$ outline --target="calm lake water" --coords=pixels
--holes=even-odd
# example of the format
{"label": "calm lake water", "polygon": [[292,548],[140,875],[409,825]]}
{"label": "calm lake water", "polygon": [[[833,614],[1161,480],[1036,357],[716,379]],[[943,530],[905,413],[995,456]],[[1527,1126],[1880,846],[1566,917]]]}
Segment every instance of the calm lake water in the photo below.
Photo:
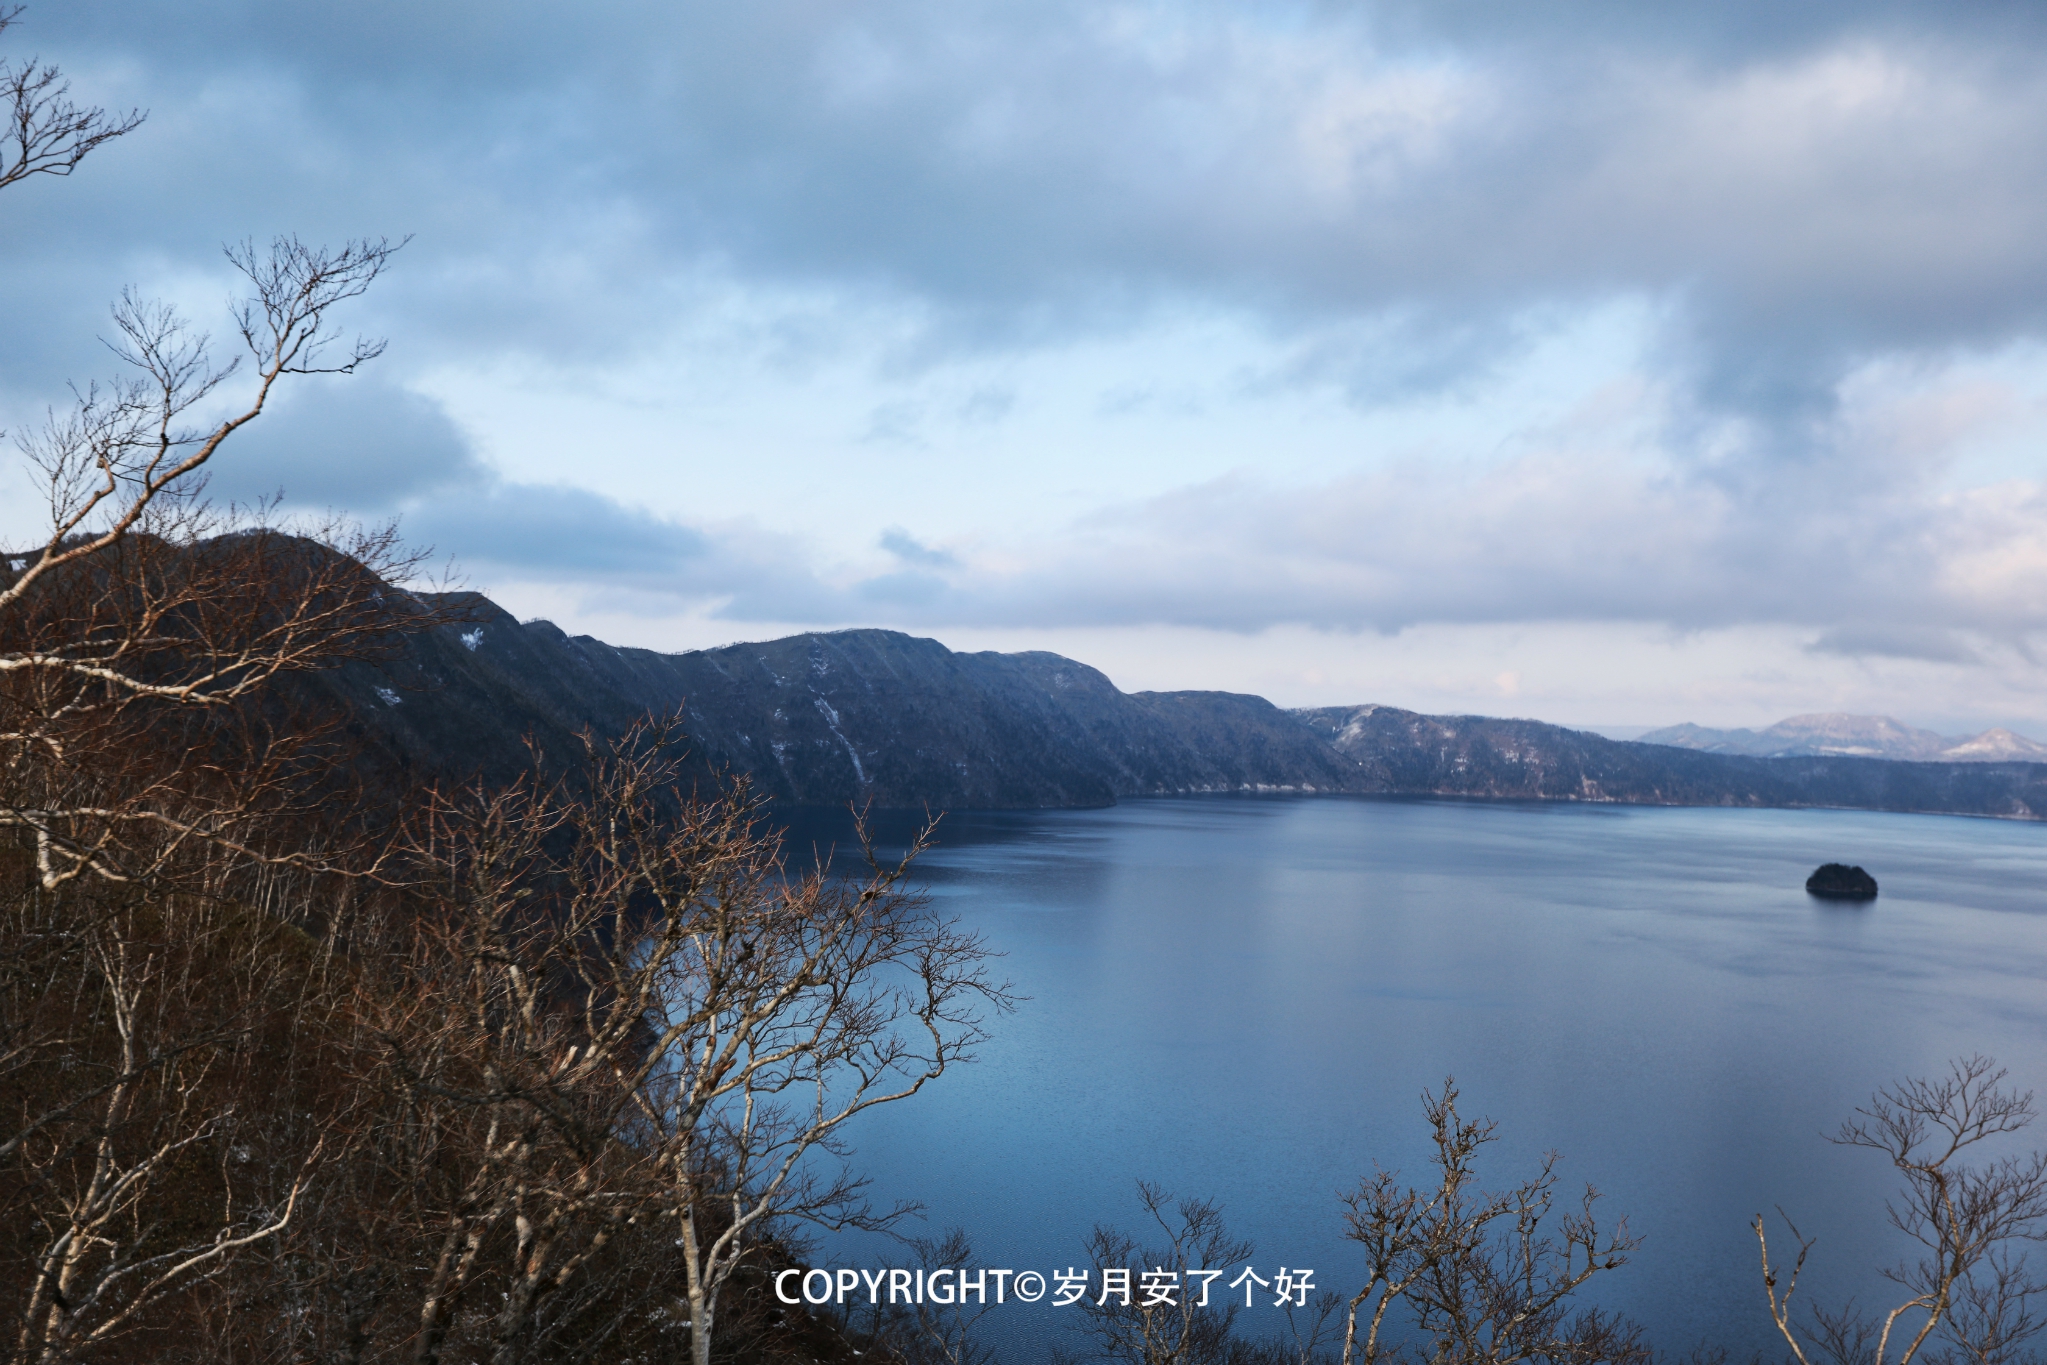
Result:
{"label": "calm lake water", "polygon": [[[1141,801],[1102,811],[949,816],[920,876],[937,901],[985,934],[1024,1001],[978,1058],[912,1101],[869,1113],[853,1138],[879,1199],[914,1198],[929,1207],[928,1232],[965,1226],[982,1264],[1048,1270],[1083,1264],[1081,1240],[1098,1221],[1139,1229],[1136,1179],[1221,1202],[1260,1272],[1313,1266],[1318,1286],[1353,1293],[1357,1261],[1342,1238],[1337,1196],[1378,1161],[1420,1182],[1428,1177],[1419,1092],[1455,1075],[1466,1112],[1499,1122],[1481,1174],[1500,1186],[1525,1178],[1546,1148],[1561,1151],[1565,1188],[1591,1180],[1645,1242],[1630,1266],[1596,1283],[1598,1301],[1640,1318],[1666,1350],[1712,1340],[1745,1355],[1771,1342],[1748,1219],[1781,1204],[1817,1242],[1805,1293],[1881,1295],[1873,1270],[1902,1251],[1882,1218],[1893,1175],[1883,1158],[1823,1140],[1877,1086],[1979,1050],[1996,1056],[2025,1088],[2047,1088],[2047,826],[1945,817],[1389,800],[1199,798]],[[1803,878],[1821,861],[1861,863],[1881,881],[1882,899],[1854,909],[1808,899]],[[1014,1361],[1030,1361],[1073,1311],[1039,1306],[994,1314]],[[826,1260],[869,1266],[905,1258],[870,1240],[829,1241]],[[1261,1307],[1245,1323],[1271,1328],[1279,1315]]]}

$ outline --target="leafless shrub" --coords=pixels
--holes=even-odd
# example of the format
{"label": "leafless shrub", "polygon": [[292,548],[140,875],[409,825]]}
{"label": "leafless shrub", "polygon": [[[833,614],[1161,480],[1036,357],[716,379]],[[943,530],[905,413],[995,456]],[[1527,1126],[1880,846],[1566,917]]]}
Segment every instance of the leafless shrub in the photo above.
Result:
{"label": "leafless shrub", "polygon": [[1142,1238],[1106,1225],[1096,1225],[1086,1242],[1086,1263],[1103,1274],[1098,1293],[1080,1299],[1082,1350],[1078,1357],[1058,1347],[1055,1358],[1128,1362],[1132,1365],[1320,1365],[1329,1358],[1323,1344],[1341,1301],[1335,1294],[1309,1289],[1313,1271],[1297,1269],[1286,1283],[1259,1277],[1256,1293],[1276,1293],[1271,1306],[1282,1308],[1288,1334],[1278,1338],[1248,1339],[1234,1332],[1243,1305],[1235,1300],[1241,1290],[1226,1284],[1227,1271],[1241,1263],[1248,1273],[1252,1244],[1229,1233],[1220,1205],[1210,1200],[1176,1199],[1157,1185],[1140,1180],[1138,1194],[1150,1225]]}
{"label": "leafless shrub", "polygon": [[[878,1292],[865,1305],[856,1301],[821,1315],[848,1342],[857,1342],[860,1353],[898,1365],[997,1365],[999,1358],[982,1325],[998,1305],[982,1290],[971,1304],[964,1293],[956,1294],[950,1303],[923,1301],[907,1304],[882,1302]],[[910,1238],[904,1241],[925,1273],[974,1265],[973,1246],[964,1228],[952,1228],[939,1238]]]}
{"label": "leafless shrub", "polygon": [[1806,1327],[1794,1327],[1791,1302],[1813,1244],[1785,1217],[1796,1251],[1788,1268],[1771,1256],[1763,1217],[1753,1219],[1772,1319],[1801,1365],[1815,1358],[1852,1365],[1893,1365],[1907,1365],[1937,1341],[1943,1348],[1929,1358],[2003,1365],[2045,1326],[2033,1305],[2046,1287],[2028,1265],[2023,1243],[2047,1240],[2047,1152],[2004,1156],[1976,1165],[1965,1164],[1965,1154],[1979,1143],[2021,1131],[2034,1119],[2033,1095],[2004,1089],[2005,1070],[1979,1054],[1951,1062],[1947,1076],[1908,1079],[1881,1090],[1832,1139],[1838,1144],[1876,1151],[1889,1158],[1905,1182],[1897,1197],[1886,1205],[1891,1225],[1923,1249],[1919,1259],[1888,1268],[1882,1273],[1907,1296],[1881,1316],[1860,1313],[1852,1303],[1838,1309],[1815,1308]]}
{"label": "leafless shrub", "polygon": [[1572,1298],[1594,1275],[1621,1267],[1638,1245],[1623,1220],[1602,1234],[1594,1215],[1597,1192],[1588,1184],[1576,1208],[1553,1220],[1557,1154],[1546,1155],[1538,1175],[1507,1191],[1486,1191],[1478,1184],[1474,1156],[1497,1132],[1491,1120],[1466,1121],[1456,1113],[1457,1089],[1448,1079],[1440,1096],[1424,1093],[1438,1176],[1433,1188],[1402,1187],[1396,1173],[1381,1168],[1345,1197],[1347,1236],[1366,1248],[1367,1282],[1349,1301],[1343,1337],[1342,1365],[1409,1358],[1410,1349],[1387,1344],[1388,1313],[1399,1304],[1423,1344],[1414,1350],[1432,1365],[1501,1365],[1526,1360],[1578,1364],[1646,1361],[1650,1354],[1633,1324],[1595,1309],[1573,1310]]}

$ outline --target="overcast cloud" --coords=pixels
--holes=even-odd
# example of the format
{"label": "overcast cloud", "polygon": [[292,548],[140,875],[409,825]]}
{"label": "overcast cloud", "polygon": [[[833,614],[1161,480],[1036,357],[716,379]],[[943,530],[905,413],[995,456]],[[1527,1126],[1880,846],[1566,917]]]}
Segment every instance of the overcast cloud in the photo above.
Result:
{"label": "overcast cloud", "polygon": [[643,618],[970,629],[1190,627],[1226,641],[1287,624],[1345,633],[1575,621],[1696,631],[1792,628],[1803,652],[1771,667],[1902,657],[1961,671],[2023,656],[2047,624],[2047,347],[2047,15],[2009,4],[1295,4],[830,3],[541,5],[457,0],[295,11],[215,0],[170,7],[78,0],[32,6],[8,41],[62,64],[86,99],[149,108],[149,123],[79,171],[0,196],[0,311],[36,324],[0,328],[0,403],[15,422],[103,366],[104,302],[131,280],[210,320],[231,288],[218,244],[271,233],[414,236],[353,321],[394,341],[373,375],[288,396],[216,478],[216,493],[388,517],[457,558],[484,585],[575,584]]}

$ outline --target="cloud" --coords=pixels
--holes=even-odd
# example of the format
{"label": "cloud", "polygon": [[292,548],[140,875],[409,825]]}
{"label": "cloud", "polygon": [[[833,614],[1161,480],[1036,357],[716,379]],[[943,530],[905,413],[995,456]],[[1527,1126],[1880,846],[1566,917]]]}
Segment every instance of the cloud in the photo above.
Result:
{"label": "cloud", "polygon": [[[1178,625],[1251,632],[1279,623],[1379,632],[1430,622],[1625,621],[1689,632],[1749,621],[1800,627],[1816,651],[1966,660],[1976,634],[2018,637],[2047,626],[2047,494],[2031,479],[1958,490],[1945,479],[1976,405],[1896,414],[1863,390],[2005,351],[2047,327],[2047,12],[1993,3],[1652,6],[1601,0],[1512,7],[1447,0],[1297,6],[774,0],[740,6],[608,0],[567,13],[522,0],[259,10],[252,0],[198,0],[186,6],[41,6],[18,34],[64,65],[85,99],[150,107],[151,122],[59,184],[10,188],[0,312],[40,323],[0,332],[0,368],[16,407],[98,369],[104,300],[135,280],[210,320],[231,288],[218,241],[285,230],[325,240],[378,232],[419,234],[349,321],[396,340],[374,383],[308,388],[229,450],[215,492],[404,515],[407,532],[492,573],[560,576],[752,621]],[[950,547],[856,526],[847,563],[815,548],[815,526],[770,530],[778,493],[704,512],[684,493],[630,504],[586,488],[505,479],[425,394],[438,373],[516,370],[559,383],[647,368],[711,312],[796,370],[827,352],[856,355],[872,383],[848,406],[870,416],[851,476],[964,487],[955,505],[989,507],[956,426],[990,439],[1025,422],[1037,396],[997,381],[945,400],[904,380],[967,355],[1069,349],[1180,317],[1223,318],[1268,348],[1213,405],[1280,392],[1328,391],[1367,411],[1434,394],[1469,403],[1525,354],[1618,304],[1648,319],[1649,341],[1616,378],[1644,393],[1627,438],[1551,430],[1426,458],[1376,450],[1312,475],[1183,479],[1078,517],[1051,539],[910,518]],[[1145,381],[1102,399],[1138,418],[1172,385]]]}
{"label": "cloud", "polygon": [[918,541],[902,528],[896,527],[885,530],[877,542],[879,546],[907,564],[928,568],[949,568],[958,566],[958,557],[946,550],[932,548]]}
{"label": "cloud", "polygon": [[339,509],[370,520],[397,516],[407,539],[466,570],[657,586],[668,592],[729,590],[754,567],[729,537],[722,545],[703,532],[581,487],[508,480],[478,457],[467,438],[436,400],[391,386],[372,375],[303,383],[224,448],[207,492],[217,500],[250,503],[281,493],[283,512]]}
{"label": "cloud", "polygon": [[[1797,466],[1760,473],[1739,457],[1711,467],[1618,438],[1655,420],[1658,395],[1601,396],[1581,418],[1529,436],[1524,452],[1481,464],[1407,461],[1324,481],[1289,485],[1240,473],[1092,512],[1050,538],[987,538],[941,559],[898,530],[880,541],[898,563],[873,573],[810,562],[796,603],[756,589],[723,605],[721,616],[848,625],[881,619],[912,627],[1181,627],[1249,633],[1289,624],[1339,631],[1399,632],[1415,626],[1547,622],[1631,622],[1681,633],[1765,624],[1809,630],[1816,654],[1973,663],[1984,639],[2019,645],[2047,627],[2047,482],[2021,479],[1961,492],[1939,492],[1922,441],[1941,446],[1963,427],[2012,405],[1960,383],[1860,407],[1833,425],[1828,441]],[[1712,442],[1738,449],[1740,423]]]}
{"label": "cloud", "polygon": [[1487,461],[1400,459],[1330,478],[1287,481],[1238,473],[1092,509],[1047,536],[994,528],[941,545],[888,525],[846,560],[797,531],[769,529],[750,517],[678,517],[577,486],[510,479],[482,461],[438,403],[365,379],[306,388],[250,429],[222,466],[257,494],[283,484],[291,507],[339,507],[367,515],[401,514],[404,532],[484,580],[581,585],[645,616],[691,613],[744,622],[956,628],[1178,627],[1249,634],[1291,624],[1344,633],[1541,622],[1628,623],[1684,633],[1763,625],[1801,629],[1812,655],[1976,663],[1987,640],[2020,646],[2047,626],[2047,485],[2034,478],[1945,491],[1940,454],[1962,442],[2035,429],[2037,404],[1980,374],[1922,375],[1915,384],[1872,370],[1844,386],[1843,410],[1801,460],[1765,465],[1747,455],[1752,424],[1729,418],[1699,440],[1722,456],[1703,463],[1650,440],[1682,400],[1652,385],[1603,386],[1551,422],[1524,430]]}
{"label": "cloud", "polygon": [[427,501],[403,520],[407,538],[431,545],[462,563],[530,573],[690,586],[711,547],[702,533],[595,493],[575,487],[496,482],[471,494],[445,495]]}
{"label": "cloud", "polygon": [[1852,658],[1871,658],[1912,659],[1943,663],[1975,664],[1983,660],[1982,652],[1971,645],[1961,633],[1949,628],[1907,625],[1879,625],[1831,629],[1822,632],[1808,647],[1812,653]]}
{"label": "cloud", "polygon": [[154,122],[59,196],[44,194],[15,239],[36,259],[209,264],[218,237],[287,226],[314,234],[417,230],[419,242],[380,304],[421,344],[574,358],[637,345],[671,327],[693,272],[712,266],[745,281],[898,298],[923,310],[927,346],[1034,345],[1128,323],[1170,299],[1244,310],[1286,335],[1392,319],[1430,341],[1402,373],[1362,354],[1351,369],[1363,388],[1443,385],[1486,358],[1504,320],[1636,294],[1672,301],[1666,356],[1711,403],[1793,420],[1824,409],[1834,379],[1873,353],[1994,344],[2039,330],[2047,300],[2047,204],[2029,190],[2047,174],[2047,36],[2019,6],[1651,7],[1585,3],[1518,11],[1458,5],[1108,7],[1070,3],[670,6],[615,0],[565,15],[530,4],[370,5],[256,21],[244,0],[207,0],[164,12],[37,11],[33,33],[95,93],[151,105]]}
{"label": "cloud", "polygon": [[1262,488],[1232,479],[1121,510],[1118,525],[1020,574],[954,581],[954,619],[1004,620],[1018,624],[1170,624],[1252,632],[1285,621],[1333,629],[1396,631],[1418,624],[1580,620],[1648,622],[1683,631],[1763,621],[1832,628],[1821,646],[1833,652],[1928,654],[1936,641],[1955,659],[1954,626],[2001,633],[2047,628],[2039,594],[2047,577],[2031,564],[1985,591],[1959,579],[1973,558],[2037,542],[2044,525],[1989,543],[1974,540],[1974,518],[1869,502],[1834,518],[1771,513],[1713,486],[1626,465],[1526,459],[1471,480],[1408,471],[1299,490]]}
{"label": "cloud", "polygon": [[367,516],[385,515],[428,494],[448,489],[482,490],[495,478],[474,454],[464,435],[435,400],[398,388],[373,373],[341,380],[308,382],[281,392],[275,407],[225,445],[213,463],[209,492],[218,499],[247,503],[280,493],[291,508],[346,508]]}

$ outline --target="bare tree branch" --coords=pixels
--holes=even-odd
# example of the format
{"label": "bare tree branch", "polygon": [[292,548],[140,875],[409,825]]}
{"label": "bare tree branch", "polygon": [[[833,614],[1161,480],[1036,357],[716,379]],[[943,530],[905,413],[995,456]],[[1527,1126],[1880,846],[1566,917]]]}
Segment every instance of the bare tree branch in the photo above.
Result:
{"label": "bare tree branch", "polygon": [[1979,1055],[1953,1060],[1946,1076],[1906,1079],[1880,1091],[1831,1139],[1841,1145],[1876,1151],[1888,1157],[1905,1182],[1898,1196],[1885,1206],[1892,1226],[1922,1249],[1920,1257],[1883,1271],[1906,1295],[1879,1318],[1865,1318],[1852,1308],[1811,1310],[1811,1326],[1800,1330],[1792,1322],[1790,1300],[1812,1244],[1785,1218],[1798,1250],[1780,1295],[1781,1266],[1772,1265],[1762,1216],[1752,1223],[1762,1251],[1764,1281],[1773,1320],[1801,1365],[1810,1365],[1807,1344],[1830,1356],[1849,1350],[1874,1365],[1893,1365],[1910,1364],[1938,1334],[1972,1361],[2003,1361],[2045,1326],[2028,1305],[2047,1288],[2028,1265],[2022,1243],[2047,1239],[2047,1152],[2003,1156],[1976,1166],[1965,1164],[1965,1154],[1979,1143],[2022,1131],[2036,1117],[2032,1094],[2002,1088],[2007,1072],[1989,1058]]}
{"label": "bare tree branch", "polygon": [[1381,1169],[1345,1198],[1348,1237],[1366,1248],[1366,1283],[1347,1303],[1342,1365],[1369,1365],[1399,1356],[1384,1345],[1385,1321],[1394,1305],[1404,1306],[1415,1330],[1429,1341],[1427,1358],[1436,1365],[1506,1365],[1519,1361],[1642,1362],[1649,1357],[1634,1324],[1591,1308],[1572,1313],[1572,1298],[1596,1275],[1622,1267],[1639,1244],[1623,1220],[1602,1233],[1594,1214],[1598,1191],[1587,1185],[1575,1210],[1553,1219],[1557,1154],[1547,1154],[1537,1175],[1510,1190],[1489,1192],[1477,1185],[1475,1155],[1496,1137],[1493,1122],[1460,1118],[1454,1082],[1447,1079],[1440,1095],[1424,1093],[1424,1109],[1431,1126],[1437,1179],[1432,1189],[1401,1188],[1395,1173]]}
{"label": "bare tree branch", "polygon": [[[4,138],[0,138],[0,189],[38,174],[67,176],[95,149],[138,128],[147,116],[137,109],[114,115],[99,107],[80,107],[70,100],[70,86],[58,69],[30,59],[18,62],[0,62],[0,103],[5,105],[7,125]],[[24,6],[0,7],[0,37],[18,21]]]}

